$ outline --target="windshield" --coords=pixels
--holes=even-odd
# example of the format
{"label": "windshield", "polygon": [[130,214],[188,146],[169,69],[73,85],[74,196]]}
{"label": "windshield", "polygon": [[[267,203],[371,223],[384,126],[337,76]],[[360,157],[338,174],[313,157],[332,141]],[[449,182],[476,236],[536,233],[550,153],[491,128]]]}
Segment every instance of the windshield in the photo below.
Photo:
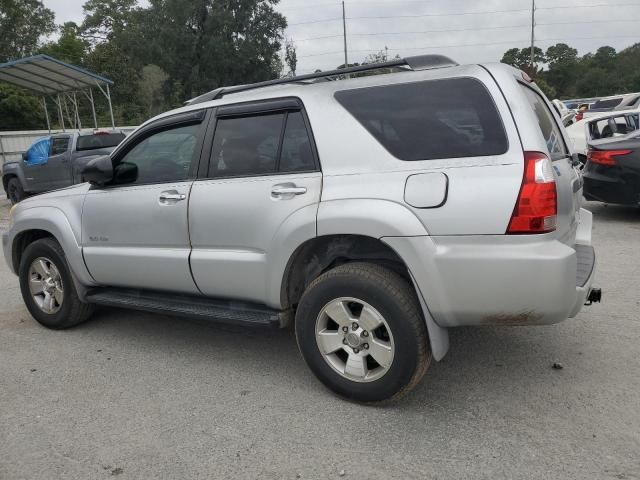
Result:
{"label": "windshield", "polygon": [[607,99],[597,101],[591,106],[590,111],[603,111],[612,110],[616,107],[621,103],[623,99],[621,96],[617,98]]}
{"label": "windshield", "polygon": [[115,147],[125,138],[125,134],[121,133],[105,133],[103,134],[85,135],[78,138],[76,151],[79,151]]}

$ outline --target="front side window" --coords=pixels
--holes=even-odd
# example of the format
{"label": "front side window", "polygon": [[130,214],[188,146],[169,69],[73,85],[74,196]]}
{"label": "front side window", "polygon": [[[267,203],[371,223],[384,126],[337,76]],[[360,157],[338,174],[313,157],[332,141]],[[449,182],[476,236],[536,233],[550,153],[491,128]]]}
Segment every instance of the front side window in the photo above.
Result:
{"label": "front side window", "polygon": [[291,111],[236,117],[221,117],[217,121],[208,173],[208,177],[252,176],[291,172],[310,171],[315,169],[315,162],[310,138],[301,111]]}
{"label": "front side window", "polygon": [[411,161],[497,155],[507,153],[508,142],[500,115],[490,94],[480,81],[468,77],[448,80],[436,80],[341,91],[334,94],[337,100],[364,128],[394,156],[401,160]]}
{"label": "front side window", "polygon": [[50,155],[57,155],[65,153],[67,151],[70,139],[69,137],[54,137],[51,141],[51,151]]}
{"label": "front side window", "polygon": [[[195,160],[200,124],[196,124],[164,130],[149,136],[136,145],[122,157],[115,167],[116,173],[120,172],[127,181],[121,183],[135,183],[139,184],[152,183],[164,183],[189,179],[192,165]],[[127,174],[123,174],[126,169]]]}

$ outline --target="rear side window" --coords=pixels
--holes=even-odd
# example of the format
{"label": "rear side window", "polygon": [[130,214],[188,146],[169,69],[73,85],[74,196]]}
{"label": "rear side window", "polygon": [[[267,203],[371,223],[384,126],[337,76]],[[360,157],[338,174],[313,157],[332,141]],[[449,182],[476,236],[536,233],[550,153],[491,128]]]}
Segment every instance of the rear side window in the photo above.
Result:
{"label": "rear side window", "polygon": [[53,137],[51,141],[51,150],[50,155],[57,155],[65,153],[67,151],[70,139],[69,137]]}
{"label": "rear side window", "polygon": [[280,160],[280,171],[287,172],[294,172],[314,170],[315,166],[314,158],[311,144],[301,111],[296,112],[289,112],[287,116]]}
{"label": "rear side window", "polygon": [[314,156],[309,135],[302,113],[298,111],[285,111],[274,113],[218,118],[215,131],[208,177],[251,176],[308,171],[312,171],[316,169]]}
{"label": "rear side window", "polygon": [[537,118],[539,126],[544,138],[552,160],[557,160],[568,157],[569,153],[563,139],[558,125],[552,113],[544,99],[536,92],[532,89],[524,85],[521,85],[530,104]]}
{"label": "rear side window", "polygon": [[348,111],[392,154],[399,159],[409,161],[497,155],[505,154],[509,146],[503,124],[492,97],[480,81],[469,78],[456,79],[429,81],[367,88],[337,92],[334,97]]}
{"label": "rear side window", "polygon": [[285,117],[284,113],[273,114],[250,117],[226,118],[218,119],[215,132],[211,159],[208,176],[212,177],[229,176],[262,175],[276,172],[278,148]]}

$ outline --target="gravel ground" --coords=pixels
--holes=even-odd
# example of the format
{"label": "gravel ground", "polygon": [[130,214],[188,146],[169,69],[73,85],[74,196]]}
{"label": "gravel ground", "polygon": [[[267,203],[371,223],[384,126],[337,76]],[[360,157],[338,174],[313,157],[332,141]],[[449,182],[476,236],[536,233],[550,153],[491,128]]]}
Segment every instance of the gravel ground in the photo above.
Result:
{"label": "gravel ground", "polygon": [[[22,305],[17,280],[0,260],[0,479],[187,478],[340,478],[491,479],[514,478],[583,479],[640,479],[640,296],[638,292],[640,210],[586,203],[595,215],[594,239],[600,264],[595,283],[604,290],[604,303],[586,308],[578,317],[555,326],[458,329],[451,332],[451,350],[442,362],[433,365],[421,384],[405,399],[388,407],[365,407],[336,398],[312,377],[299,355],[291,332],[241,329],[123,310],[102,310],[92,321],[66,332],[48,331],[37,324]],[[7,226],[8,204],[0,199],[0,230]],[[551,368],[556,361],[564,368]]]}

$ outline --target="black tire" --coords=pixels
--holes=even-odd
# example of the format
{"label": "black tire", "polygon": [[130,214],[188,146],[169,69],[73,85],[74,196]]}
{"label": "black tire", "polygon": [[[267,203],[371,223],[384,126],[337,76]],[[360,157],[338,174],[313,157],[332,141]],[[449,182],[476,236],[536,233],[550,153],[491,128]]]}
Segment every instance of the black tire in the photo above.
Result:
{"label": "black tire", "polygon": [[[302,296],[296,312],[295,325],[297,342],[304,360],[319,380],[336,393],[349,399],[367,403],[395,400],[406,394],[421,380],[431,361],[431,354],[425,322],[414,289],[398,274],[381,266],[365,263],[350,263],[335,268],[321,275],[310,284]],[[318,346],[316,339],[316,322],[321,311],[327,303],[342,297],[349,297],[362,300],[377,310],[387,322],[395,343],[395,351],[392,362],[386,373],[378,379],[365,383],[351,380],[341,375],[328,364]]]}
{"label": "black tire", "polygon": [[18,178],[16,177],[11,177],[7,184],[7,194],[11,204],[16,204],[23,200],[26,196],[23,188]]}
{"label": "black tire", "polygon": [[[19,276],[21,292],[25,303],[30,313],[39,323],[48,328],[56,330],[70,328],[87,320],[93,312],[93,305],[81,302],[76,291],[63,250],[53,238],[44,238],[36,241],[27,246],[21,258],[19,269]],[[54,264],[59,273],[63,288],[62,300],[56,313],[47,313],[40,308],[31,294],[29,284],[29,271],[33,261],[40,257],[47,258]]]}

